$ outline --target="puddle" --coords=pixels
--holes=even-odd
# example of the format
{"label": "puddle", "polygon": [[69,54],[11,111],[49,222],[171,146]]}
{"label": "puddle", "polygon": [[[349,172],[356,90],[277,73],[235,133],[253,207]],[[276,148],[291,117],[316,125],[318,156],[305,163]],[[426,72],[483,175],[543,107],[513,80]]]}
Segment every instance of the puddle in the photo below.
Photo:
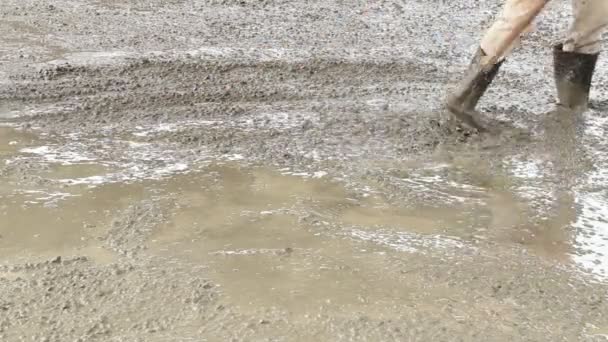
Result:
{"label": "puddle", "polygon": [[4,159],[14,154],[21,149],[34,143],[37,139],[34,134],[27,133],[19,131],[11,127],[6,127],[0,126],[0,160]]}
{"label": "puddle", "polygon": [[[89,256],[99,262],[112,262],[117,256],[98,239],[111,230],[113,220],[130,206],[151,198],[166,198],[164,220],[154,221],[151,233],[137,238],[147,243],[148,252],[206,266],[210,276],[233,305],[252,310],[261,307],[281,307],[293,313],[364,311],[369,314],[379,316],[395,303],[410,303],[409,288],[415,280],[400,276],[393,262],[429,252],[445,260],[456,260],[476,251],[485,242],[522,248],[541,257],[600,273],[603,262],[599,251],[607,240],[597,223],[604,222],[601,210],[606,197],[584,197],[582,192],[549,192],[544,187],[545,167],[535,159],[512,159],[504,175],[483,174],[483,168],[476,160],[408,166],[388,172],[392,182],[410,190],[413,198],[399,206],[375,192],[353,192],[341,184],[330,181],[324,172],[300,174],[289,171],[247,167],[234,162],[221,162],[198,150],[185,150],[173,145],[74,135],[62,137],[40,136],[10,128],[0,128],[0,156],[6,167],[0,192],[0,259],[72,253]],[[547,203],[551,204],[549,211],[538,211]],[[581,247],[593,249],[591,253],[581,253]],[[235,155],[228,159],[245,159]]]}
{"label": "puddle", "polygon": [[380,196],[355,194],[348,191],[343,185],[322,179],[306,178],[290,175],[283,175],[276,171],[260,168],[241,168],[232,164],[208,166],[204,171],[170,178],[168,185],[169,192],[178,194],[177,203],[179,210],[172,218],[171,222],[155,240],[164,243],[181,240],[195,233],[207,233],[219,240],[205,239],[205,246],[219,248],[229,246],[247,249],[256,237],[249,234],[257,224],[262,224],[265,229],[279,229],[269,238],[261,238],[267,248],[286,248],[281,240],[279,245],[269,246],[273,239],[281,236],[281,230],[305,222],[314,227],[318,234],[338,234],[349,228],[377,230],[381,228],[424,234],[450,233],[455,237],[471,225],[462,209],[450,208],[440,211],[424,208],[416,210],[392,206]]}
{"label": "puddle", "polygon": [[108,252],[94,246],[98,245],[97,237],[102,235],[108,228],[114,216],[140,197],[142,192],[138,186],[125,187],[118,185],[108,185],[100,188],[65,193],[55,201],[47,194],[37,194],[38,200],[32,199],[29,193],[21,194],[0,194],[0,258],[15,257],[26,257],[30,255],[54,256],[77,252],[90,256],[94,259],[109,260]]}
{"label": "puddle", "polygon": [[[147,238],[151,252],[172,257],[183,257],[185,261],[199,263],[209,267],[209,274],[220,287],[228,300],[245,309],[254,310],[262,305],[284,308],[295,313],[335,310],[365,310],[369,314],[381,316],[395,301],[404,302],[408,296],[408,284],[394,272],[386,270],[391,251],[404,252],[398,245],[377,243],[357,233],[364,229],[374,237],[374,231],[383,227],[393,230],[386,234],[394,236],[404,229],[425,234],[410,233],[410,240],[400,240],[402,244],[423,247],[426,234],[437,234],[444,230],[445,220],[452,220],[436,213],[393,207],[378,196],[359,196],[328,180],[286,175],[267,169],[243,168],[235,164],[216,164],[188,174],[176,174],[168,178],[143,180],[126,184],[106,183],[94,187],[70,186],[63,188],[64,197],[52,202],[42,194],[34,193],[40,199],[34,200],[29,193],[3,193],[0,197],[0,258],[26,258],[31,255],[53,256],[74,253],[86,255],[99,262],[110,262],[117,257],[99,243],[98,237],[110,231],[113,218],[118,217],[130,205],[151,197],[172,199],[167,223],[159,222],[154,234]],[[81,168],[69,164],[56,169],[69,168],[69,172],[57,172],[64,176],[80,177],[104,170],[86,164]],[[429,240],[436,240],[436,236],[428,235]]]}
{"label": "puddle", "polygon": [[[170,193],[177,193],[177,209],[170,218],[150,239],[150,249],[171,257],[180,256],[192,262],[208,265],[208,272],[228,300],[247,311],[262,307],[280,307],[294,313],[307,313],[331,310],[365,309],[368,314],[380,314],[397,301],[403,303],[408,297],[408,286],[403,278],[385,270],[388,256],[386,246],[370,245],[365,247],[365,240],[358,237],[349,224],[361,216],[364,225],[370,226],[413,227],[422,232],[438,232],[442,226],[442,218],[435,213],[433,218],[388,205],[379,198],[369,197],[356,197],[340,185],[325,180],[288,176],[266,169],[247,169],[228,165],[211,167],[203,173],[178,176],[166,183]],[[414,238],[424,240],[424,234]]]}
{"label": "puddle", "polygon": [[399,275],[399,268],[391,267],[391,260],[410,260],[421,253],[432,253],[446,259],[457,260],[476,250],[475,240],[491,239],[499,243],[523,245],[534,253],[569,262],[571,236],[563,234],[560,226],[573,218],[568,213],[540,227],[528,227],[519,202],[510,194],[497,192],[486,194],[484,207],[461,205],[440,209],[423,207],[416,209],[392,205],[380,196],[352,194],[342,186],[327,180],[284,175],[271,170],[256,168],[241,168],[232,164],[205,168],[204,172],[172,177],[161,187],[169,194],[175,194],[176,206],[169,218],[149,240],[150,250],[168,257],[180,257],[187,261],[208,266],[207,272],[232,304],[254,311],[260,307],[279,307],[295,314],[322,313],[332,309],[336,313],[360,310],[378,317],[396,302],[407,303],[411,301],[407,290],[413,280]]}

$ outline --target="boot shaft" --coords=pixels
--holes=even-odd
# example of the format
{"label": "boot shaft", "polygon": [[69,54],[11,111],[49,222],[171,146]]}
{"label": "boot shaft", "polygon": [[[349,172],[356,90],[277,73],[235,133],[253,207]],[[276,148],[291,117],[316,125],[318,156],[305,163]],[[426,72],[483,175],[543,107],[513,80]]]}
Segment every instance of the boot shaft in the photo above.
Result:
{"label": "boot shaft", "polygon": [[588,105],[590,89],[595,68],[599,54],[586,54],[575,52],[563,51],[563,44],[558,44],[553,48],[554,70],[555,84],[560,105],[575,110],[585,110]]}
{"label": "boot shaft", "polygon": [[463,107],[468,110],[473,110],[487,90],[497,74],[503,62],[502,60],[492,66],[492,68],[486,71],[482,69],[482,60],[486,55],[482,49],[478,48],[469,65],[462,83],[458,85],[458,87],[469,86],[470,88],[465,90],[461,90],[463,96],[458,99]]}

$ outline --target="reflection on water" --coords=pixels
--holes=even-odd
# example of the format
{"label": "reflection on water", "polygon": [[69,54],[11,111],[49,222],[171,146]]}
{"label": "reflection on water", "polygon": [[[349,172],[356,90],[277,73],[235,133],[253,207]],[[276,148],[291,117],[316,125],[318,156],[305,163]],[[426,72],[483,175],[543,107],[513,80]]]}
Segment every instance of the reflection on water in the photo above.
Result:
{"label": "reflection on water", "polygon": [[[533,154],[521,154],[507,161],[506,166],[520,182],[514,190],[519,196],[528,200],[536,215],[544,222],[542,231],[533,235],[549,241],[558,249],[564,252],[566,257],[600,279],[608,278],[608,259],[605,255],[608,238],[608,199],[606,191],[608,184],[608,144],[605,140],[607,119],[601,117],[598,112],[589,111],[584,117],[558,110],[547,114],[547,118],[542,121],[539,137],[540,148],[535,149]],[[550,238],[551,235],[560,237],[556,239]]]}
{"label": "reflection on water", "polygon": [[608,153],[608,143],[605,139],[608,135],[608,118],[600,116],[599,112],[591,111],[586,115],[585,138],[584,145],[587,152],[593,159],[595,168],[586,175],[584,183],[574,191],[576,204],[579,210],[576,220],[573,225],[577,232],[574,243],[579,249],[579,253],[573,254],[573,259],[584,268],[598,275],[603,279],[608,279]]}
{"label": "reflection on water", "polygon": [[573,255],[574,260],[587,270],[599,275],[603,278],[608,277],[608,210],[607,192],[603,191],[602,192],[589,194],[577,194],[577,203],[580,207],[580,214],[573,226],[577,232],[574,243],[579,247],[579,252]]}

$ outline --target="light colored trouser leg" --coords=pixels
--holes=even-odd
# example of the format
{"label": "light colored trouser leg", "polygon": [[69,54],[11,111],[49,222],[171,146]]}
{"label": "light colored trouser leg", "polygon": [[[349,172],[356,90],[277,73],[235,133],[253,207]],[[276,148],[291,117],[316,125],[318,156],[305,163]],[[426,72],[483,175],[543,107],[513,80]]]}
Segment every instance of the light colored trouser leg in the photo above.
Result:
{"label": "light colored trouser leg", "polygon": [[573,51],[582,53],[593,54],[600,52],[602,34],[605,32],[608,25],[608,0],[573,0],[572,4],[574,17],[574,21],[569,30],[564,46],[564,51]]}
{"label": "light colored trouser leg", "polygon": [[[496,20],[490,28],[485,33],[480,43],[480,46],[487,55],[494,55],[499,48],[499,47],[516,25],[532,11],[531,5],[543,0],[506,0],[504,7]],[[517,38],[511,45],[503,55],[498,57],[501,59],[505,57],[511,53],[513,49],[520,45],[520,38]],[[529,26],[524,33],[530,32],[533,28]],[[601,1],[608,1],[608,0],[598,0]]]}

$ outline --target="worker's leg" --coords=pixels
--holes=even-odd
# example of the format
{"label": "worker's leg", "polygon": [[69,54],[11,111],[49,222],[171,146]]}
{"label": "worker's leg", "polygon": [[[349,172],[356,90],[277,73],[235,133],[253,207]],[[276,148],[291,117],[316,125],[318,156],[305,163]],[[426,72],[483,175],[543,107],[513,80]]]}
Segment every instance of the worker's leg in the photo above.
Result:
{"label": "worker's leg", "polygon": [[554,58],[555,78],[559,101],[561,105],[574,109],[586,109],[593,75],[601,47],[601,39],[608,25],[608,0],[573,0],[574,21],[569,29],[566,39],[563,44],[559,44],[554,47]]}
{"label": "worker's leg", "polygon": [[596,54],[600,52],[602,35],[606,30],[608,26],[608,1],[604,0],[573,0],[573,8],[574,20],[570,28],[562,50],[569,52],[577,52],[587,54]]}
{"label": "worker's leg", "polygon": [[[502,43],[507,39],[507,37],[522,18],[529,14],[531,0],[507,0],[504,7],[493,24],[485,33],[480,42],[479,48],[471,63],[468,73],[474,72],[474,70],[482,61],[485,56],[494,56]],[[519,43],[520,39],[518,38],[511,45],[505,54],[499,58],[498,62],[492,69],[480,76],[479,82],[474,83],[477,85],[474,90],[467,98],[464,102],[466,109],[471,110],[476,106],[478,102],[485,92],[499,70],[502,61]]]}
{"label": "worker's leg", "polygon": [[485,70],[481,67],[486,57],[496,55],[501,46],[507,41],[513,29],[529,16],[533,7],[544,0],[506,0],[505,5],[495,22],[485,33],[464,77],[457,86],[456,91],[447,98],[447,106],[451,113],[462,121],[475,128],[482,129],[474,111],[475,107],[497,74],[505,56],[513,50],[519,43],[518,38],[491,68]]}
{"label": "worker's leg", "polygon": [[[523,0],[507,0],[504,7],[496,20],[490,28],[485,33],[480,43],[481,49],[488,55],[496,55],[500,45],[506,40],[508,36],[522,20],[529,16],[533,10],[532,7],[539,1]],[[517,47],[520,43],[520,38],[517,38],[511,45],[503,55],[504,56],[497,56],[502,59],[511,53],[513,49]],[[532,27],[528,27],[524,33],[529,33],[532,29]]]}

